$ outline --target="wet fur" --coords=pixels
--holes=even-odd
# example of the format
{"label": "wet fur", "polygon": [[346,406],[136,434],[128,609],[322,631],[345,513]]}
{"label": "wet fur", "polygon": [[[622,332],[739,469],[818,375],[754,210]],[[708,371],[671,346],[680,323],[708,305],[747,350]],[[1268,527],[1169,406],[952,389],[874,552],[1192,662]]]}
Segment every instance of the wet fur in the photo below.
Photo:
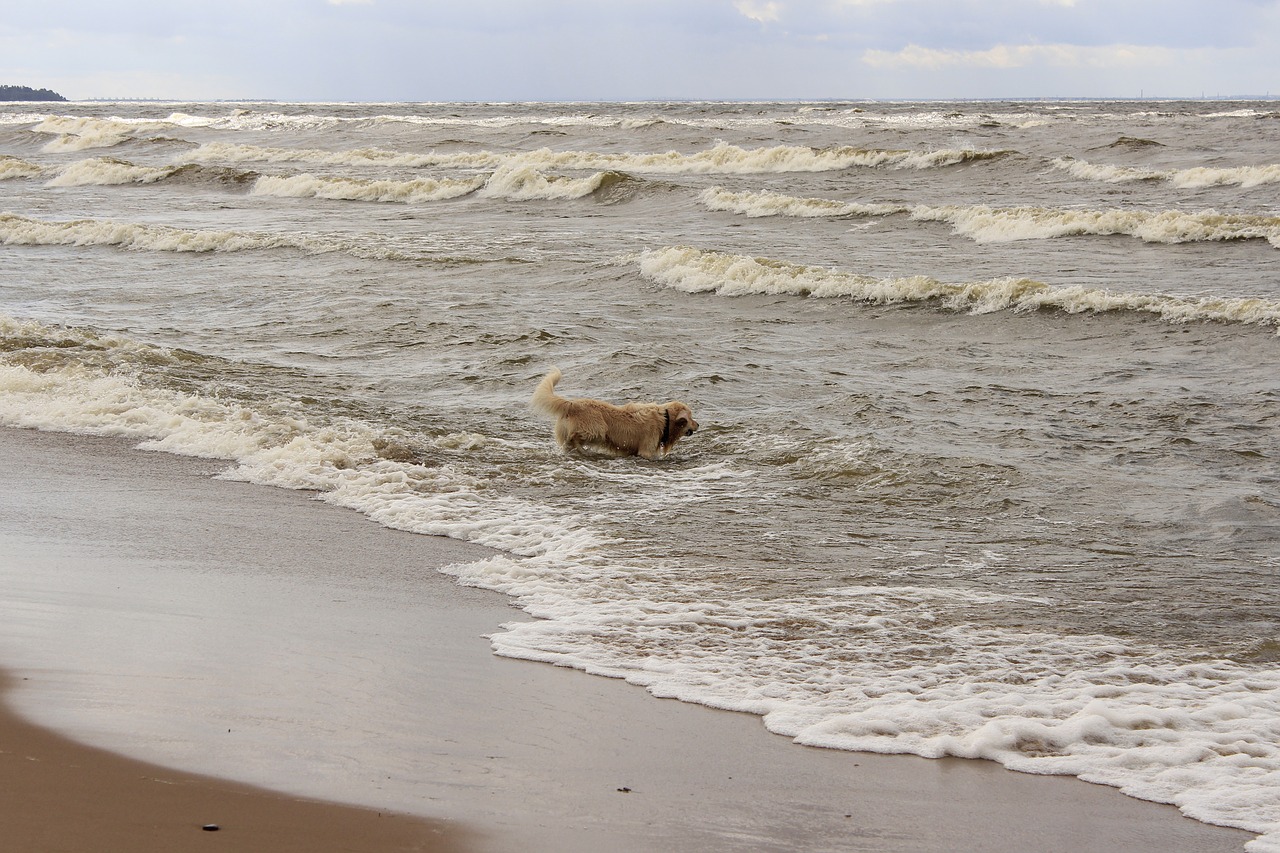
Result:
{"label": "wet fur", "polygon": [[[566,450],[598,449],[620,456],[636,455],[652,460],[665,457],[682,438],[693,434],[699,428],[689,407],[679,400],[662,403],[630,403],[620,406],[593,399],[568,399],[556,394],[554,389],[561,378],[561,370],[553,368],[541,381],[534,393],[532,403],[534,409],[555,419],[554,435],[559,445]],[[668,439],[663,442],[664,430]]]}

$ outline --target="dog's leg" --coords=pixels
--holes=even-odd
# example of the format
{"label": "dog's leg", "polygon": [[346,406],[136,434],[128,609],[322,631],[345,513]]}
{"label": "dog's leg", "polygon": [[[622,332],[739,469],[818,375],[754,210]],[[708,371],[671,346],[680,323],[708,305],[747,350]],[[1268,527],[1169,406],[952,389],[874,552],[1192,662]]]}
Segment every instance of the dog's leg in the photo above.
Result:
{"label": "dog's leg", "polygon": [[576,449],[579,443],[578,437],[570,429],[565,421],[561,420],[556,422],[554,429],[555,438],[561,449],[566,451]]}
{"label": "dog's leg", "polygon": [[636,454],[650,461],[656,461],[663,458],[667,455],[667,451],[665,447],[659,443],[655,442],[646,442],[636,449]]}

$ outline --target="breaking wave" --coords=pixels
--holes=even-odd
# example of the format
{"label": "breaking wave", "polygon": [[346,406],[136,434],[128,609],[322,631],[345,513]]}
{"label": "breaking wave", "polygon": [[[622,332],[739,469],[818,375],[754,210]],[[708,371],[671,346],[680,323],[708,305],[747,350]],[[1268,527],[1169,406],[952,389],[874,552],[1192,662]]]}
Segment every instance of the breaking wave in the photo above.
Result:
{"label": "breaking wave", "polygon": [[585,151],[554,151],[548,148],[510,154],[494,152],[432,152],[420,154],[371,149],[332,151],[317,149],[287,149],[211,142],[184,156],[197,161],[296,163],[301,162],[329,165],[376,165],[415,168],[496,169],[525,167],[541,170],[581,170],[655,174],[747,174],[837,171],[855,167],[882,167],[898,169],[930,169],[998,158],[1010,152],[1000,151],[948,150],[919,152],[841,147],[816,149],[808,147],[783,145],[759,148],[745,148],[723,142],[699,152],[625,153],[615,154]]}
{"label": "breaking wave", "polygon": [[1085,235],[1127,235],[1152,243],[1176,244],[1190,242],[1262,239],[1280,249],[1280,217],[1243,214],[1229,214],[1211,210],[1187,213],[1175,210],[1159,211],[1124,210],[1070,210],[1033,207],[1008,208],[944,206],[912,208],[911,217],[918,221],[939,221],[951,224],[956,232],[979,242],[999,242]]}
{"label": "breaking wave", "polygon": [[1190,189],[1232,185],[1247,188],[1280,182],[1280,164],[1223,168],[1207,167],[1167,170],[1158,170],[1124,166],[1091,163],[1071,158],[1059,158],[1052,161],[1053,166],[1079,179],[1111,183],[1119,183],[1137,181],[1165,181],[1177,187]]}
{"label": "breaking wave", "polygon": [[[516,200],[558,200],[582,198],[604,190],[614,190],[633,179],[621,172],[605,171],[581,178],[547,175],[530,166],[513,163],[489,174],[462,178],[420,178],[405,180],[320,176],[308,173],[289,176],[271,176],[234,168],[214,167],[193,163],[156,167],[137,165],[121,159],[105,157],[78,161],[61,169],[46,185],[54,187],[148,184],[172,180],[195,183],[252,184],[251,194],[263,196],[380,202],[424,203],[461,197],[479,191],[483,197]],[[0,161],[0,178],[37,176],[48,172],[39,166],[12,159]]]}
{"label": "breaking wave", "polygon": [[395,152],[377,148],[365,148],[342,151],[329,151],[321,149],[294,149],[223,143],[208,143],[183,155],[186,159],[196,162],[273,163],[306,163],[335,166],[383,166],[413,168],[442,167],[495,170],[509,156],[485,152],[475,153],[435,153],[419,154]]}
{"label": "breaking wave", "polygon": [[133,120],[62,116],[48,116],[31,128],[32,132],[54,135],[54,139],[47,143],[42,150],[48,153],[79,151],[88,149],[113,147],[135,138],[140,133],[154,130],[164,127],[166,123],[147,120]]}
{"label": "breaking wave", "polygon": [[243,185],[259,176],[254,172],[188,163],[158,167],[142,166],[117,158],[99,157],[75,162],[59,170],[40,169],[39,174],[57,173],[46,184],[52,187],[90,186],[110,186],[130,184],[148,184],[164,182]]}
{"label": "breaking wave", "polygon": [[186,229],[166,226],[88,219],[69,221],[46,221],[0,212],[0,243],[7,245],[49,245],[104,246],[153,251],[190,252],[237,251],[276,248],[289,248],[315,252],[339,250],[339,245],[323,239],[259,233]]}
{"label": "breaking wave", "polygon": [[0,159],[0,180],[37,177],[43,174],[43,168],[35,164],[11,156],[3,155]]}
{"label": "breaking wave", "polygon": [[561,200],[582,198],[632,180],[627,175],[615,172],[600,172],[583,179],[549,175],[527,166],[513,166],[499,169],[490,175],[461,179],[370,180],[322,177],[306,174],[289,177],[262,176],[254,185],[252,194],[289,197],[382,202],[422,203],[458,198],[477,192],[484,198],[516,200]]}
{"label": "breaking wave", "polygon": [[599,172],[585,178],[575,178],[547,175],[529,166],[519,164],[497,170],[486,182],[480,193],[484,197],[517,200],[562,200],[582,198],[633,180],[626,174],[612,170]]}
{"label": "breaking wave", "polygon": [[222,253],[248,251],[287,250],[312,255],[340,253],[368,260],[427,262],[444,264],[502,262],[523,262],[527,259],[511,253],[509,245],[478,251],[445,239],[395,240],[376,233],[349,235],[299,232],[285,233],[193,229],[96,219],[65,221],[47,221],[0,212],[0,245],[106,247],[135,251],[190,253]]}
{"label": "breaking wave", "polygon": [[97,158],[76,162],[64,168],[48,182],[48,186],[117,185],[136,183],[142,184],[153,183],[166,179],[176,172],[178,167],[151,167],[141,166],[113,158]]}
{"label": "breaking wave", "polygon": [[323,130],[346,125],[376,126],[383,125],[414,125],[428,127],[489,128],[500,129],[530,125],[557,128],[596,127],[601,128],[640,129],[667,124],[668,120],[656,116],[628,117],[592,113],[535,116],[516,114],[481,117],[464,117],[448,114],[415,115],[411,114],[385,114],[373,116],[348,117],[316,114],[294,115],[277,112],[262,112],[240,109],[229,115],[215,117],[199,116],[179,112],[169,115],[167,122],[186,127],[208,127],[221,130],[243,131],[278,130]]}
{"label": "breaking wave", "polygon": [[948,283],[926,276],[882,279],[845,271],[684,247],[667,247],[624,258],[622,262],[638,264],[641,274],[652,282],[690,293],[713,293],[724,296],[760,294],[782,294],[820,298],[843,298],[875,304],[934,303],[951,310],[980,314],[1006,310],[1018,311],[1057,310],[1070,313],[1127,311],[1152,314],[1168,322],[1215,321],[1280,327],[1280,302],[1258,298],[1181,297],[1161,294],[1118,292],[1082,287],[1055,288],[1034,280],[1013,277],[966,283]]}
{"label": "breaking wave", "polygon": [[251,194],[295,198],[315,198],[337,200],[416,203],[455,198],[469,194],[484,185],[484,179],[454,180],[419,179],[404,181],[321,177],[310,174],[302,174],[288,177],[262,176],[254,184]]}
{"label": "breaking wave", "polygon": [[1154,243],[1173,244],[1191,242],[1261,239],[1280,249],[1280,216],[1222,213],[1211,209],[1197,212],[1124,210],[1076,210],[1034,207],[998,208],[986,206],[950,206],[863,204],[822,199],[791,197],[771,192],[733,193],[718,187],[705,190],[700,200],[709,209],[754,217],[775,216],[810,217],[877,216],[907,213],[915,221],[945,222],[953,226],[955,232],[979,242],[1003,242],[1071,236],[1093,235],[1097,236],[1126,235]]}
{"label": "breaking wave", "polygon": [[817,218],[828,217],[881,216],[910,212],[911,208],[899,205],[883,204],[867,204],[810,198],[798,198],[770,191],[756,192],[732,192],[719,187],[714,187],[702,192],[701,201],[710,210],[736,213],[750,217],[784,216]]}

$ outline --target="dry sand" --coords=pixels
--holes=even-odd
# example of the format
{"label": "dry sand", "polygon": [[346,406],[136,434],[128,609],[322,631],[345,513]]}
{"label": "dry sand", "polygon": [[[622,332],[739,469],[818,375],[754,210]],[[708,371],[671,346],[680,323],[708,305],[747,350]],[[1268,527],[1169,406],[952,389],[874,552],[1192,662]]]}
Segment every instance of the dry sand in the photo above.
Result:
{"label": "dry sand", "polygon": [[[352,753],[338,728],[313,730],[314,699],[286,684],[272,698],[270,720],[245,717],[249,740],[196,731],[182,737],[148,738],[175,714],[202,715],[205,694],[239,698],[261,688],[234,654],[185,673],[182,689],[172,694],[147,663],[169,651],[143,642],[129,646],[133,659],[104,661],[91,648],[53,643],[54,661],[42,659],[31,630],[0,631],[0,659],[14,675],[10,699],[25,716],[77,738],[167,765],[253,782],[296,794],[411,812],[438,822],[418,822],[278,795],[147,766],[71,742],[10,718],[0,723],[0,826],[7,851],[289,850],[269,837],[296,839],[305,849],[382,851],[458,843],[484,853],[625,853],[645,851],[866,851],[910,853],[1203,853],[1237,851],[1252,835],[1195,823],[1168,806],[1141,802],[1079,780],[1014,774],[987,762],[921,759],[809,749],[768,734],[754,717],[658,699],[630,685],[549,666],[494,657],[481,635],[521,616],[496,595],[462,588],[431,567],[485,555],[481,548],[383,529],[356,514],[283,491],[209,478],[217,463],[131,450],[121,441],[0,429],[0,604],[35,624],[61,614],[98,632],[104,646],[162,618],[165,598],[135,604],[123,581],[144,568],[160,587],[190,580],[242,590],[260,573],[283,579],[298,593],[236,609],[237,595],[214,596],[199,615],[204,633],[256,631],[255,620],[342,634],[342,643],[363,643],[357,633],[375,634],[387,652],[380,683],[352,675],[318,643],[284,661],[322,680],[357,684],[346,704],[402,701],[414,725],[363,733],[373,747],[386,740],[406,759],[396,786],[371,783],[356,752],[336,775],[323,768],[328,736],[334,752]],[[359,590],[384,583],[413,590],[412,619],[400,626],[393,608],[345,623],[330,615],[289,623],[289,613],[311,585],[334,590],[345,577],[344,610],[369,610]],[[398,696],[400,645],[419,642],[429,652],[410,674],[432,688]],[[39,833],[79,825],[89,833],[44,844]],[[317,831],[329,845],[303,843],[303,831]],[[119,849],[98,841],[125,838]],[[205,834],[204,822],[226,827]]]}

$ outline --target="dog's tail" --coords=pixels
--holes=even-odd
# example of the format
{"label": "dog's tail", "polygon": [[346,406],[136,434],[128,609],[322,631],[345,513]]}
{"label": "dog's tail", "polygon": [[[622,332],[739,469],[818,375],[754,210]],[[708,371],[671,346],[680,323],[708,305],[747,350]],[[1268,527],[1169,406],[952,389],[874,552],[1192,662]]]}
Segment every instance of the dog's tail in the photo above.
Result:
{"label": "dog's tail", "polygon": [[553,367],[540,382],[533,395],[531,403],[534,410],[554,417],[560,415],[568,405],[569,401],[556,394],[554,390],[562,375],[559,369]]}

